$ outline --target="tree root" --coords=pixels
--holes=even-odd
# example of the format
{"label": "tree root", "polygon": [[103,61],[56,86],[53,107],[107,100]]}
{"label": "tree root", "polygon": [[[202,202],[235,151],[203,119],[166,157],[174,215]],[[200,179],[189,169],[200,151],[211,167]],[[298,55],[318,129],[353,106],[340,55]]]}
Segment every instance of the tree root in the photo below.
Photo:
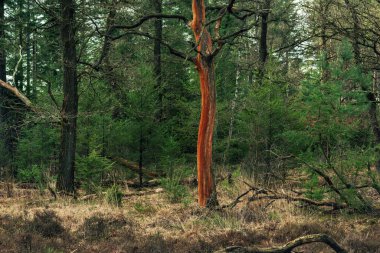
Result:
{"label": "tree root", "polygon": [[285,245],[274,247],[269,248],[247,247],[234,246],[219,250],[213,253],[225,253],[229,252],[236,253],[291,253],[293,249],[300,246],[312,243],[323,243],[327,245],[337,253],[347,253],[347,251],[340,246],[336,241],[329,236],[325,234],[314,234],[300,237],[285,244]]}

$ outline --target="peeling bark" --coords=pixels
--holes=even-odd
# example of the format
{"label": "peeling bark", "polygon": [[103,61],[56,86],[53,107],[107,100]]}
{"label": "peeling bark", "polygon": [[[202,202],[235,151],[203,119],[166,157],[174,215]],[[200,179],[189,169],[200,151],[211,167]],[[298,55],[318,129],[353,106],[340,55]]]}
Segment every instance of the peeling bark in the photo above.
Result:
{"label": "peeling bark", "polygon": [[217,201],[215,184],[212,166],[212,153],[213,133],[215,121],[216,107],[216,98],[215,75],[214,59],[212,55],[212,41],[210,33],[205,26],[206,22],[205,5],[203,0],[193,0],[192,5],[193,19],[191,23],[191,27],[194,33],[197,45],[198,53],[196,60],[196,67],[200,78],[201,100],[201,114],[198,133],[197,154],[198,184],[198,201],[200,206],[205,207],[210,207],[218,205]]}

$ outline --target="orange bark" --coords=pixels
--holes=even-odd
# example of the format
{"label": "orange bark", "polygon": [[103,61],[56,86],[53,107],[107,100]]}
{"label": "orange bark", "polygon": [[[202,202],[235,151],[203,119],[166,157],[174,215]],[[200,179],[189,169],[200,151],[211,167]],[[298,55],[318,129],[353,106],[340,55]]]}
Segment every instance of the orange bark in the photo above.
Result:
{"label": "orange bark", "polygon": [[201,114],[198,134],[197,155],[198,190],[198,201],[200,206],[204,207],[208,205],[217,205],[214,178],[212,168],[212,151],[213,133],[215,120],[216,104],[215,77],[213,57],[211,56],[212,48],[212,42],[210,34],[205,26],[206,20],[204,0],[193,0],[192,4],[193,18],[191,25],[197,43],[198,53],[196,60],[196,66],[200,78],[201,100]]}

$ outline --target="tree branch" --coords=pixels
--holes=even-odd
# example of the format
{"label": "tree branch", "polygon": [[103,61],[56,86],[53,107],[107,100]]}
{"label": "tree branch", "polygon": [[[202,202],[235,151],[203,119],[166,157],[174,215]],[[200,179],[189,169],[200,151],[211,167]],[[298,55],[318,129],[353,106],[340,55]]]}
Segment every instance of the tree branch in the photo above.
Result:
{"label": "tree branch", "polygon": [[250,247],[246,247],[235,246],[226,248],[215,252],[216,253],[225,253],[229,252],[234,253],[291,253],[294,249],[298,247],[306,244],[317,243],[323,243],[327,245],[337,253],[347,253],[347,251],[338,244],[334,239],[329,236],[325,234],[315,234],[303,236],[289,242],[284,245],[276,247],[266,248]]}
{"label": "tree branch", "polygon": [[14,86],[8,83],[3,81],[4,80],[0,80],[0,87],[2,87],[8,90],[9,91],[19,99],[27,108],[32,110],[33,111],[37,111],[36,108],[34,108],[31,101],[21,92]]}
{"label": "tree branch", "polygon": [[182,20],[186,25],[189,21],[190,20],[185,17],[186,16],[178,15],[160,14],[150,14],[152,15],[148,15],[141,18],[135,23],[130,25],[114,25],[110,28],[115,29],[131,29],[139,27],[141,25],[147,21],[151,19],[161,18],[162,19],[177,19]]}

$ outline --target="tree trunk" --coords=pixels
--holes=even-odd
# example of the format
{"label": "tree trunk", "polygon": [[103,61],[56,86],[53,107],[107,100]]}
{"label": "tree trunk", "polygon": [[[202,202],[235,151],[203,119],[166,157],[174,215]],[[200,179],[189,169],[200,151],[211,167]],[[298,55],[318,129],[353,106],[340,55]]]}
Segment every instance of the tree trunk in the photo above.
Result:
{"label": "tree trunk", "polygon": [[263,6],[263,8],[261,16],[261,29],[260,36],[259,57],[260,60],[259,65],[259,71],[258,78],[260,87],[263,83],[263,81],[265,73],[265,66],[267,61],[268,55],[267,37],[268,31],[268,20],[270,8],[270,1],[272,0],[265,0]]}
{"label": "tree trunk", "polygon": [[[6,64],[5,39],[5,34],[4,5],[4,0],[0,0],[0,79],[6,82]],[[6,121],[7,111],[6,101],[7,99],[7,92],[4,88],[0,88],[0,118],[1,134],[0,136],[1,140],[4,140],[5,148],[7,148],[6,146],[7,141],[6,140],[6,135],[7,137],[6,131],[2,130],[6,128],[7,120]],[[5,166],[6,161],[0,161],[0,167],[1,167]],[[6,154],[4,157],[5,158]]]}
{"label": "tree trunk", "polygon": [[212,167],[212,153],[213,133],[215,121],[216,105],[215,69],[214,64],[214,60],[212,56],[212,40],[210,34],[205,26],[206,22],[205,7],[204,0],[193,0],[192,4],[193,18],[191,25],[198,47],[198,54],[196,60],[196,66],[200,78],[201,100],[201,114],[198,134],[197,155],[198,189],[198,202],[201,207],[210,207],[218,205],[216,193],[216,189]]}
{"label": "tree trunk", "polygon": [[60,0],[62,16],[61,25],[61,37],[63,48],[63,72],[64,76],[63,81],[63,86],[64,98],[61,113],[61,139],[60,156],[59,161],[60,165],[57,183],[57,189],[66,192],[74,192],[74,176],[76,144],[76,127],[78,108],[77,78],[76,67],[76,53],[75,30],[75,20],[74,16],[75,12],[75,0]]}
{"label": "tree trunk", "polygon": [[26,92],[25,92],[27,97],[31,97],[31,25],[30,0],[27,0],[27,19],[26,38],[26,46],[25,44],[26,50]]}
{"label": "tree trunk", "polygon": [[[161,52],[162,30],[162,19],[160,18],[156,18],[154,22],[155,37],[158,38],[154,40],[154,74],[156,82],[155,89],[157,91],[158,95],[158,111],[156,117],[157,121],[161,121],[163,116],[163,98],[162,75],[162,69]],[[161,14],[162,12],[162,0],[153,0],[153,4],[154,10],[156,14]]]}
{"label": "tree trunk", "polygon": [[[6,62],[5,43],[5,29],[4,10],[4,1],[6,0],[0,0],[0,79],[6,82]],[[0,91],[1,96],[2,95],[3,95],[5,91],[2,88]],[[1,107],[0,109],[1,111]]]}

